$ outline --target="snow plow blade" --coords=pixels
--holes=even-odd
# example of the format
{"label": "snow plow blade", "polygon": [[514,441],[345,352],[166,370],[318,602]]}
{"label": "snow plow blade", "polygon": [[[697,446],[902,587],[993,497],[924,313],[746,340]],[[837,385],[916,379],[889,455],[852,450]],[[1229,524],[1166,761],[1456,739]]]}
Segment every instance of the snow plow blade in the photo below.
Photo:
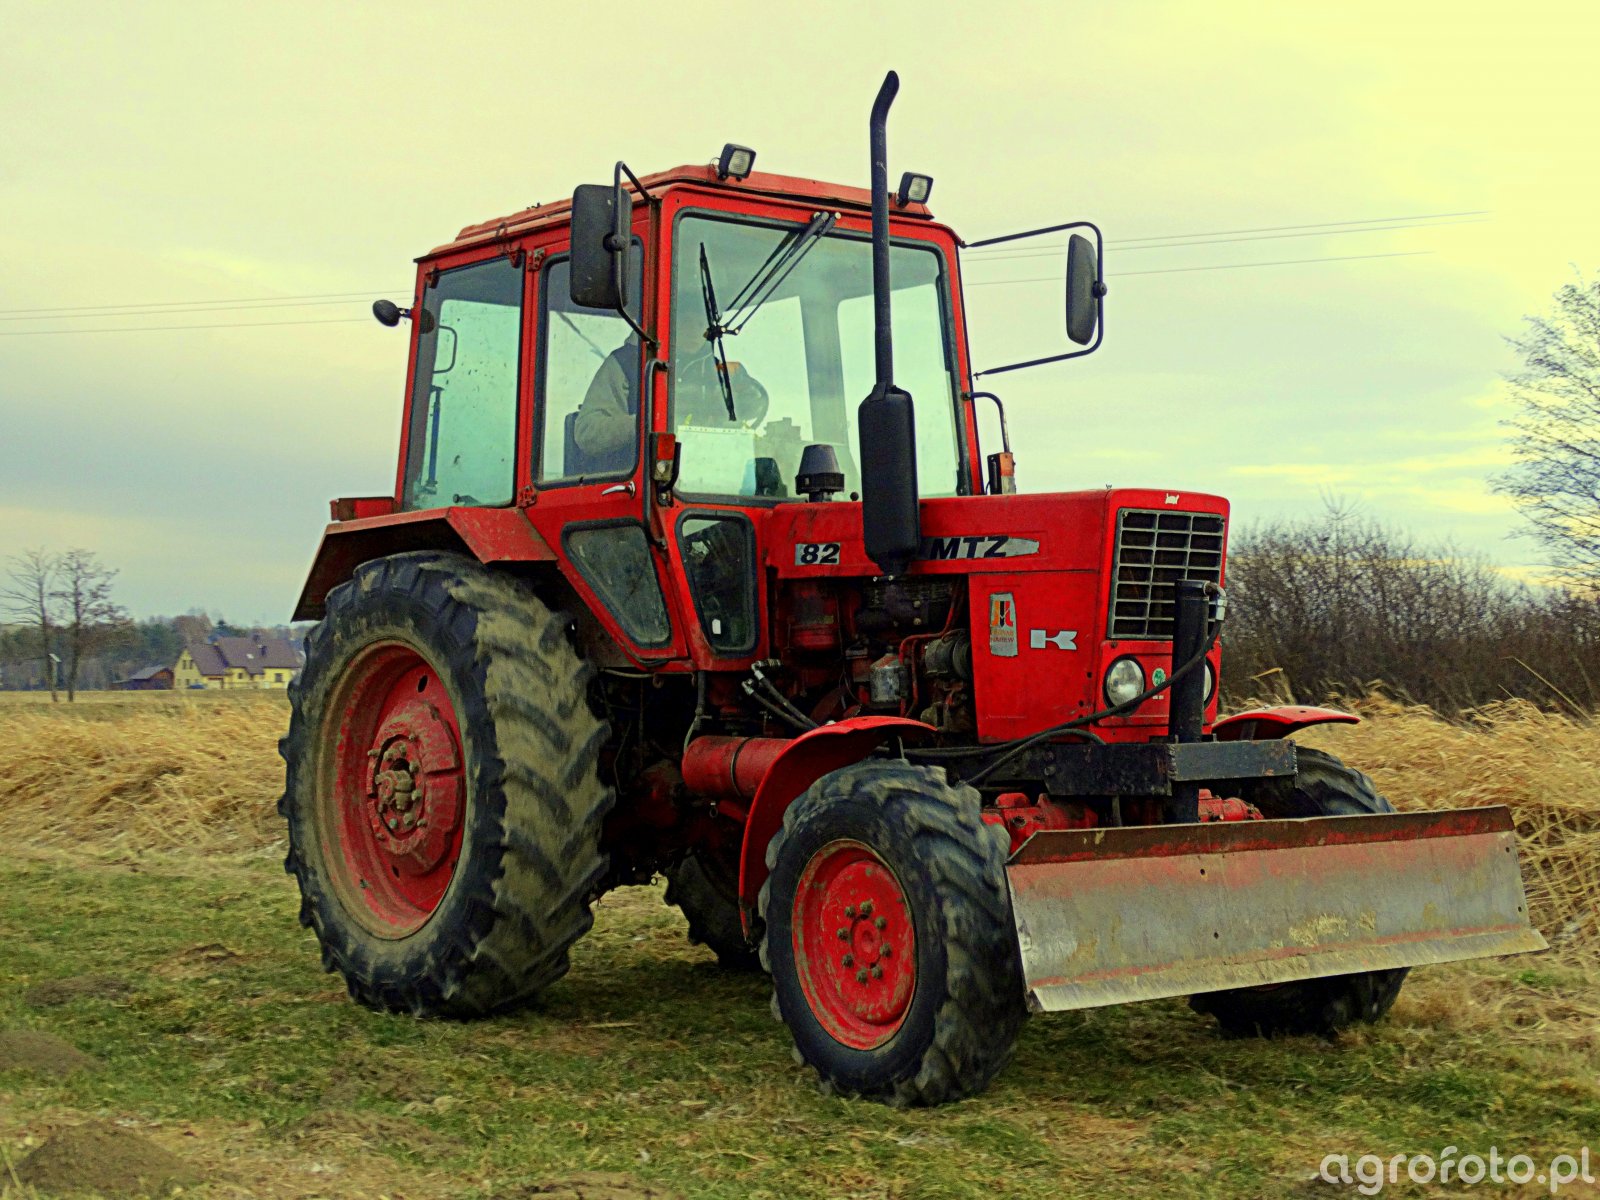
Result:
{"label": "snow plow blade", "polygon": [[1038,832],[1018,849],[1006,866],[1030,1007],[1038,1012],[1082,1008],[1285,982],[1314,977],[1536,951],[1547,945],[1530,924],[1507,807],[1448,811]]}

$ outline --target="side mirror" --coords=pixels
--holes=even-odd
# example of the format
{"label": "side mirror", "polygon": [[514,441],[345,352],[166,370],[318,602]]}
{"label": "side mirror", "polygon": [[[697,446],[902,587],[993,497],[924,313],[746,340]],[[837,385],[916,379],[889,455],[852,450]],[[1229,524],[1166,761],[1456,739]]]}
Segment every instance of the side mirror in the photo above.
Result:
{"label": "side mirror", "polygon": [[390,300],[382,299],[373,302],[372,309],[375,319],[381,324],[387,327],[393,327],[397,326],[402,315],[402,310]]}
{"label": "side mirror", "polygon": [[1069,241],[1066,275],[1066,329],[1068,337],[1079,345],[1087,345],[1093,338],[1100,322],[1105,286],[1099,275],[1098,259],[1094,244],[1081,234],[1073,234]]}
{"label": "side mirror", "polygon": [[631,202],[619,185],[581,185],[575,190],[572,201],[570,295],[574,304],[590,308],[622,310],[626,288],[625,271],[631,221]]}

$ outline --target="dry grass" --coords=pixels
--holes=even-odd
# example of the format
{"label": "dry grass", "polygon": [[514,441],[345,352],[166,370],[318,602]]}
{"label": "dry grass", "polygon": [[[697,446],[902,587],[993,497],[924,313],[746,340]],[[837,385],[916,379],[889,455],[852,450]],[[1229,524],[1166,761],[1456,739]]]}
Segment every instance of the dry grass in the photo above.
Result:
{"label": "dry grass", "polygon": [[284,775],[276,744],[287,723],[287,705],[281,693],[121,693],[86,693],[76,704],[54,704],[32,692],[0,705],[0,742],[8,751],[0,761],[0,836],[6,843],[47,846],[88,845],[106,849],[232,851],[260,850],[280,837],[275,807]]}
{"label": "dry grass", "polygon": [[[13,749],[0,763],[0,836],[12,844],[81,845],[130,850],[252,851],[268,848],[282,838],[275,807],[283,777],[276,745],[288,718],[285,698],[273,693],[168,693],[89,693],[75,705],[52,704],[34,694],[0,693],[0,743]],[[1479,710],[1460,723],[1446,723],[1429,710],[1374,696],[1352,702],[1362,725],[1321,727],[1304,738],[1364,769],[1399,808],[1442,808],[1507,804],[1516,815],[1534,920],[1558,949],[1591,951],[1600,944],[1600,726],[1510,701]]]}
{"label": "dry grass", "polygon": [[1600,773],[1600,724],[1545,712],[1523,701],[1508,701],[1471,712],[1462,723],[1446,723],[1428,709],[1371,696],[1349,706],[1365,718],[1359,726],[1323,726],[1303,738],[1367,772],[1398,809],[1431,809],[1507,805],[1517,820],[1520,856],[1534,922],[1557,949],[1592,951],[1600,946]]}

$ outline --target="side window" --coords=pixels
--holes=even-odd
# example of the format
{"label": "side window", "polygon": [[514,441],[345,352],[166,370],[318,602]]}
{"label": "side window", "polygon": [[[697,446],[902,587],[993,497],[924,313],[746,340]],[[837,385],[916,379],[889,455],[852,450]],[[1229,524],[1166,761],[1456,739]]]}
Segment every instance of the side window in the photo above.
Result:
{"label": "side window", "polygon": [[642,646],[660,646],[670,641],[671,628],[644,527],[630,522],[611,522],[586,526],[568,526],[562,538],[570,560],[631,639]]}
{"label": "side window", "polygon": [[756,643],[756,573],[754,569],[754,539],[749,521],[741,516],[705,513],[688,513],[679,522],[679,537],[691,591],[705,637],[713,648],[728,655],[752,651]]}
{"label": "side window", "polygon": [[[614,311],[577,306],[570,299],[570,259],[553,260],[544,270],[541,285],[541,370],[538,481],[574,481],[590,477],[631,473],[638,445],[639,377],[642,356],[639,340],[625,320]],[[630,309],[637,313],[637,292],[642,271],[642,249],[635,243],[629,273]]]}
{"label": "side window", "polygon": [[417,362],[412,399],[404,498],[407,510],[456,505],[501,505],[512,501],[518,375],[521,355],[522,271],[503,257],[443,272],[436,285],[425,290],[419,321]]}

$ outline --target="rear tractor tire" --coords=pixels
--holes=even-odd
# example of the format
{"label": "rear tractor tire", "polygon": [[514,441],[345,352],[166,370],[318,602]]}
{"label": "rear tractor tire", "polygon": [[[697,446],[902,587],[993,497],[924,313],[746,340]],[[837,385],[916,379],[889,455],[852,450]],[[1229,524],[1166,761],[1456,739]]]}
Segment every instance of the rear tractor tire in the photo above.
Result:
{"label": "rear tractor tire", "polygon": [[738,904],[738,866],[731,856],[707,852],[692,853],[665,872],[668,883],[664,901],[681,909],[687,921],[689,942],[707,946],[725,970],[751,972],[761,970],[759,952],[745,935]]}
{"label": "rear tractor tire", "polygon": [[[1237,1037],[1316,1034],[1329,1036],[1355,1023],[1377,1021],[1393,1006],[1408,970],[1402,968],[1325,977],[1254,988],[1235,989],[1193,996],[1188,1003],[1196,1012],[1212,1014],[1226,1034]],[[1298,772],[1296,779],[1267,782],[1250,798],[1267,819],[1380,814],[1395,811],[1367,776],[1325,752],[1297,746]]]}
{"label": "rear tractor tire", "polygon": [[516,582],[459,556],[422,551],[367,562],[327,597],[326,616],[308,638],[306,668],[291,688],[292,722],[280,746],[288,772],[280,811],[289,824],[288,872],[296,876],[302,895],[300,918],[319,938],[325,969],[341,973],[353,998],[377,1009],[466,1018],[503,1010],[531,997],[567,972],[569,947],[593,924],[589,904],[607,868],[599,833],[614,796],[599,778],[596,758],[608,731],[589,706],[589,670],[567,639],[568,622]]}
{"label": "rear tractor tire", "polygon": [[790,807],[766,854],[771,873],[759,897],[765,928],[762,957],[773,978],[775,1011],[792,1033],[798,1057],[816,1070],[825,1090],[903,1105],[951,1102],[981,1092],[1006,1064],[1027,1012],[1004,865],[1009,843],[1003,831],[982,821],[977,791],[949,783],[942,769],[892,760],[868,760],[824,776]]}

